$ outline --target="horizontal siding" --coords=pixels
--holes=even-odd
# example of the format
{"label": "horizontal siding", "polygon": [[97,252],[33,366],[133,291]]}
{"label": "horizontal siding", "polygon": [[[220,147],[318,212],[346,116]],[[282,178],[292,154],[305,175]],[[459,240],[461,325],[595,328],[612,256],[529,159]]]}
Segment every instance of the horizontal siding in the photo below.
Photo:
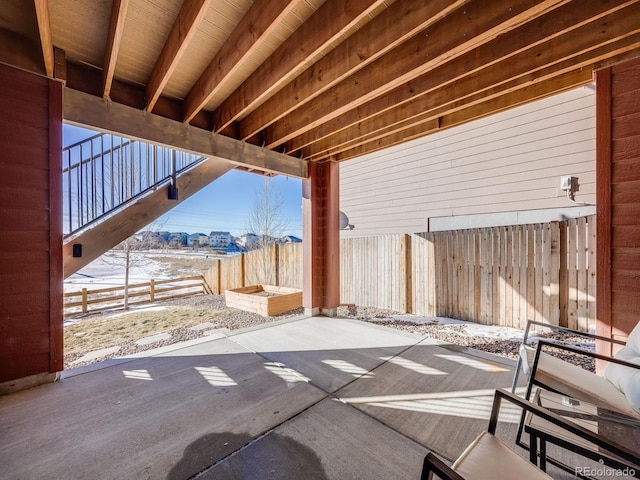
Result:
{"label": "horizontal siding", "polygon": [[426,231],[429,217],[480,214],[573,206],[559,188],[560,175],[578,176],[580,185],[577,200],[590,203],[595,202],[595,93],[590,88],[580,88],[381,151],[341,163],[341,208],[355,227],[354,231],[343,231],[343,237],[392,233],[410,233]]}

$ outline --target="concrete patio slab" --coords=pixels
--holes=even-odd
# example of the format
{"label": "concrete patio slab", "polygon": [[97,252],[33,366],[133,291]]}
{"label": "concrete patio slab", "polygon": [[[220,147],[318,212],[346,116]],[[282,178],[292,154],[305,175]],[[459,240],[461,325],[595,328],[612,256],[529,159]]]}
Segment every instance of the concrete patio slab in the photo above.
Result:
{"label": "concrete patio slab", "polygon": [[512,365],[484,353],[443,344],[389,328],[351,320],[323,318],[300,318],[233,333],[219,339],[202,338],[145,352],[134,358],[123,358],[66,373],[60,382],[0,397],[0,462],[3,479],[33,478],[180,479],[198,478],[245,479],[351,479],[418,478],[425,450],[430,446],[447,458],[453,458],[486,426],[491,395],[495,387],[509,385]]}
{"label": "concrete patio slab", "polygon": [[[243,446],[242,439],[261,435],[324,397],[324,393],[303,381],[266,367],[264,359],[226,338],[195,345],[158,356],[134,360],[68,378],[58,383],[46,385],[0,398],[0,461],[3,479],[31,478],[162,479],[179,464],[179,478],[188,478]],[[227,440],[214,444],[191,458],[189,466],[180,463],[185,447],[208,435],[221,435]]]}
{"label": "concrete patio slab", "polygon": [[289,480],[294,479],[317,480],[335,479],[400,480],[414,480],[419,478],[423,459],[427,452],[423,446],[390,429],[359,411],[330,397],[252,443],[236,454],[204,472],[198,478],[203,480],[224,479],[268,479]]}
{"label": "concrete patio slab", "polygon": [[399,431],[450,460],[457,458],[479,433],[486,430],[495,389],[510,387],[513,376],[514,362],[473,350],[427,339],[411,347],[375,370],[373,377],[365,381],[358,380],[337,393],[340,399],[372,416],[391,428]]}
{"label": "concrete patio slab", "polygon": [[323,317],[311,317],[296,321],[282,324],[266,329],[258,330],[234,335],[230,338],[247,348],[275,362],[279,362],[299,372],[310,379],[312,383],[327,392],[333,392],[360,377],[370,377],[369,372],[384,362],[383,358],[395,355],[422,340],[421,336],[358,321]]}

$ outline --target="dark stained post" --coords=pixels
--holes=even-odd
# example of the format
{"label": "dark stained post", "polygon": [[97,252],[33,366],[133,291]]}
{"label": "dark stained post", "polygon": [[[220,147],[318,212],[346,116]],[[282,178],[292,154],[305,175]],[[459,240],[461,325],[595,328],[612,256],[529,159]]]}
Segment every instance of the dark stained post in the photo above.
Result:
{"label": "dark stained post", "polygon": [[[597,265],[596,334],[606,337],[612,337],[611,307],[611,68],[596,71],[596,159],[597,247],[596,259]],[[597,342],[596,352],[605,355],[611,355],[611,345],[607,342]],[[607,365],[598,364],[596,369],[600,370]]]}
{"label": "dark stained post", "polygon": [[309,163],[309,177],[303,181],[303,304],[306,315],[316,315],[335,316],[340,302],[340,260],[339,251],[340,247],[339,224],[339,166],[337,162],[330,161],[323,163]]}

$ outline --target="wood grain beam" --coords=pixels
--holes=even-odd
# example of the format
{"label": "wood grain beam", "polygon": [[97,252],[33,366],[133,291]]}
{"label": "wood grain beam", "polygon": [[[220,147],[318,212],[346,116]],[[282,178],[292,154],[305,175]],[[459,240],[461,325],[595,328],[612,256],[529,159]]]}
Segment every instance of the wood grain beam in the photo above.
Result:
{"label": "wood grain beam", "polygon": [[466,3],[469,0],[435,0],[427,2],[420,0],[399,0],[374,18],[274,95],[239,122],[240,137],[245,140],[317,96],[380,57],[389,51]]}
{"label": "wood grain beam", "polygon": [[[594,72],[600,69],[636,58],[640,55],[640,38],[636,38],[636,46],[634,50],[627,50],[594,63],[523,87],[519,89],[484,96],[484,101],[479,101],[462,108],[457,108],[437,118],[439,125],[438,131],[459,125],[521,105],[569,90],[592,82]],[[337,154],[333,154],[329,157],[343,161],[370,153],[402,143],[413,138],[418,138],[435,132],[433,123],[434,119],[429,119],[415,122],[402,128],[393,128],[386,132],[380,132],[375,139],[367,142],[362,142]]]}
{"label": "wood grain beam", "polygon": [[266,146],[275,147],[323,123],[331,121],[352,109],[409,81],[414,78],[491,40],[510,31],[562,4],[568,0],[523,0],[511,5],[500,2],[492,2],[489,6],[485,0],[472,0],[462,9],[458,9],[428,29],[410,39],[305,105],[272,125],[265,130]]}
{"label": "wood grain beam", "polygon": [[307,178],[307,163],[303,160],[279,153],[173,120],[130,107],[112,102],[107,102],[100,98],[89,94],[66,88],[64,98],[64,119],[69,122],[119,134],[187,151],[207,157],[214,157],[234,164],[298,178]]}
{"label": "wood grain beam", "polygon": [[[437,118],[454,112],[538,83],[558,79],[559,84],[565,84],[573,75],[575,87],[590,81],[591,73],[595,66],[633,56],[640,46],[640,32],[621,39],[581,53],[562,61],[549,64],[535,70],[522,73],[509,71],[506,66],[498,64],[496,68],[490,67],[474,74],[456,81],[455,96],[449,84],[445,85],[415,99],[355,124],[303,149],[303,157],[312,160],[334,155],[357,144],[376,138],[384,132],[399,131],[432,118]],[[503,72],[502,77],[495,77],[494,70]]]}
{"label": "wood grain beam", "polygon": [[241,118],[302,72],[308,64],[312,63],[325,53],[327,48],[336,42],[357,24],[366,20],[371,13],[384,4],[384,0],[352,0],[348,2],[341,0],[328,0],[300,27],[237,89],[214,111],[214,122],[218,130],[224,129],[234,121]]}
{"label": "wood grain beam", "polygon": [[438,118],[419,121],[412,125],[383,134],[374,139],[345,150],[334,156],[337,160],[342,161],[357,157],[399,144],[409,140],[422,137],[426,135],[506,110],[510,108],[553,95],[593,81],[591,70],[577,70],[543,82],[537,83],[512,92],[499,95],[478,104]]}
{"label": "wood grain beam", "polygon": [[174,23],[160,55],[157,60],[147,83],[146,94],[146,103],[145,110],[152,111],[161,93],[177,66],[211,4],[211,0],[185,0]]}
{"label": "wood grain beam", "polygon": [[103,98],[109,98],[114,75],[117,58],[119,51],[126,18],[129,0],[113,0],[111,13],[111,17],[103,66]]}
{"label": "wood grain beam", "polygon": [[48,0],[34,0],[35,9],[39,33],[41,47],[46,76],[53,78],[55,70],[54,47],[52,38],[50,18],[48,4]]}
{"label": "wood grain beam", "polygon": [[[337,151],[332,151],[331,155],[341,161],[402,143],[402,137],[408,135],[412,138],[416,138],[433,133],[437,130],[442,130],[506,110],[511,108],[590,83],[594,79],[591,69],[580,69],[549,79],[545,81],[527,85],[517,90],[497,92],[493,95],[489,96],[467,106],[462,103],[448,111],[445,107],[439,116],[434,110],[426,118],[417,118],[393,126],[387,129],[378,131],[375,135],[354,144],[346,144]],[[438,123],[435,129],[433,122]]]}
{"label": "wood grain beam", "polygon": [[[294,8],[299,5],[300,0],[256,0],[234,30],[200,77],[185,97],[183,108],[185,122],[190,122],[197,113],[202,109],[224,84],[225,80],[229,78],[255,50],[261,47],[265,39]],[[222,129],[217,125],[217,130]]]}
{"label": "wood grain beam", "polygon": [[[432,93],[438,89],[448,88],[449,101],[455,100],[460,90],[460,80],[466,77],[472,88],[469,94],[482,89],[477,82],[484,83],[486,89],[491,82],[496,84],[575,57],[578,52],[588,51],[610,42],[637,29],[640,14],[633,2],[619,2],[614,6],[607,2],[592,2],[577,11],[572,3],[533,21],[516,30],[465,54],[381,96],[342,115],[331,122],[323,124],[287,143],[287,151],[295,151],[351,126],[398,107],[407,102],[415,102],[414,110],[433,108]],[[483,77],[478,74],[484,69],[490,69],[490,73]],[[614,8],[614,12],[607,15],[610,8]],[[594,60],[586,59],[585,64]],[[455,82],[455,89],[450,88]]]}

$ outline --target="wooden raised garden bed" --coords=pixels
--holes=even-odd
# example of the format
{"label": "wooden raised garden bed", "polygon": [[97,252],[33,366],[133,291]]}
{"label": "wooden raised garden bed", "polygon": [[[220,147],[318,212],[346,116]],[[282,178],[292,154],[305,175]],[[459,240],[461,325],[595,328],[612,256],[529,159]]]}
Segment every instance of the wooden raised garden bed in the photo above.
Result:
{"label": "wooden raised garden bed", "polygon": [[292,310],[296,309],[302,306],[302,291],[297,289],[266,285],[254,285],[224,291],[226,306],[266,316],[272,316]]}

